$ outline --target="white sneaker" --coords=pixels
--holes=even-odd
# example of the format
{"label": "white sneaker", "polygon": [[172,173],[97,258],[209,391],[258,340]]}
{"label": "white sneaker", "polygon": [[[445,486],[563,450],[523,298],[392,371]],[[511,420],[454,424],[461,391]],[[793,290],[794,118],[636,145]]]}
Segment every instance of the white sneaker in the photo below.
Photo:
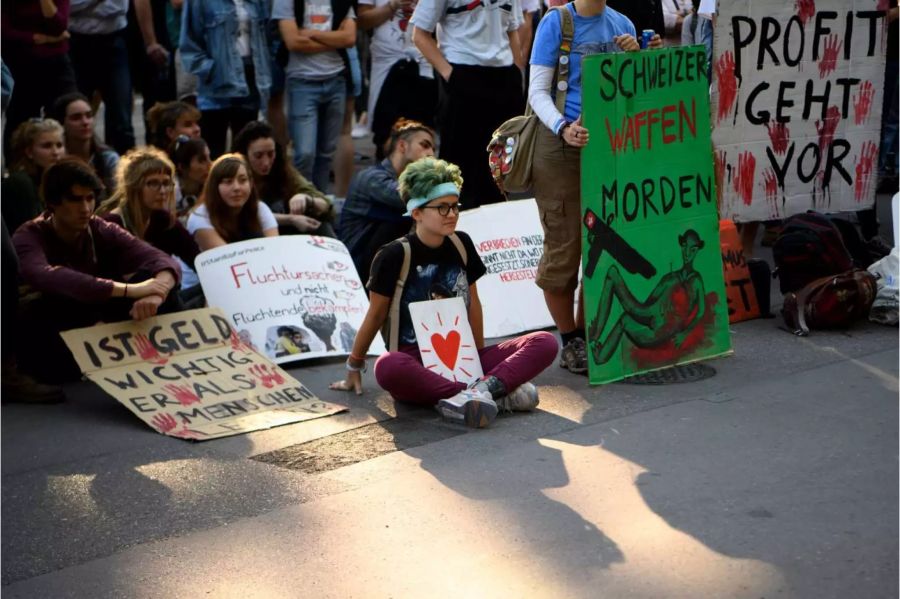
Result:
{"label": "white sneaker", "polygon": [[529,381],[520,385],[507,395],[497,400],[496,403],[501,410],[508,411],[533,411],[539,403],[538,388]]}
{"label": "white sneaker", "polygon": [[467,389],[450,398],[440,400],[435,407],[444,419],[474,428],[485,428],[493,422],[498,412],[498,407],[489,393],[483,392],[473,389]]}

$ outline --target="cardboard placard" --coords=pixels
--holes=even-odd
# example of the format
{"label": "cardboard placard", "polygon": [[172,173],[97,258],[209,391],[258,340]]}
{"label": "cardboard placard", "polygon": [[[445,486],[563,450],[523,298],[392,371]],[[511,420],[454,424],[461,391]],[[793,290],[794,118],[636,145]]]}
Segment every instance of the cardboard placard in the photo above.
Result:
{"label": "cardboard placard", "polygon": [[711,113],[718,194],[722,217],[739,222],[778,219],[813,209],[824,212],[865,209],[874,203],[880,137],[886,42],[883,3],[878,0],[753,0],[752,2],[720,2],[715,30]]}
{"label": "cardboard placard", "polygon": [[[221,308],[231,325],[241,335],[250,340],[257,350],[277,363],[327,356],[349,355],[357,331],[368,309],[368,300],[351,258],[344,245],[335,239],[303,235],[271,237],[230,244],[201,253],[194,262],[208,305]],[[380,355],[385,349],[380,336],[371,345],[369,354]]]}
{"label": "cardboard placard", "polygon": [[718,229],[708,116],[708,87],[703,46],[589,56],[583,62],[584,122],[592,137],[582,153],[583,273],[590,383],[595,384],[618,380],[631,375],[729,353],[730,342]]}
{"label": "cardboard placard", "polygon": [[236,334],[220,311],[213,309],[200,309],[155,317],[137,322],[132,321],[64,331],[61,335],[86,376],[160,433],[186,439],[207,440],[325,416],[344,411],[344,407],[321,401],[301,383],[255,351]]}
{"label": "cardboard placard", "polygon": [[473,334],[468,319],[464,300],[460,296],[452,298],[409,303],[410,314],[424,366],[449,380],[469,384],[483,376],[483,372]]}
{"label": "cardboard placard", "polygon": [[733,323],[760,317],[760,310],[754,288],[737,229],[734,223],[728,220],[721,220],[720,225],[720,239],[722,260],[727,296],[729,322]]}
{"label": "cardboard placard", "polygon": [[488,271],[477,283],[484,314],[484,333],[486,338],[496,338],[553,326],[553,321],[546,306],[542,291],[535,284],[537,266],[543,254],[543,233],[535,200],[528,199],[483,206],[473,210],[461,212],[457,229],[468,233]]}

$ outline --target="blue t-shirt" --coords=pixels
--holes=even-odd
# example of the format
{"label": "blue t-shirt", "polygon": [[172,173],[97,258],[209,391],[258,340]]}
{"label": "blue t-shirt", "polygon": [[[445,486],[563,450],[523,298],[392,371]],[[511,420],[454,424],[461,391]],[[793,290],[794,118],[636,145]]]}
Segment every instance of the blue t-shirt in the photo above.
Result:
{"label": "blue t-shirt", "polygon": [[[624,34],[630,34],[636,37],[635,27],[628,18],[608,6],[598,15],[591,17],[581,17],[575,11],[574,4],[570,2],[565,7],[574,17],[574,36],[571,53],[564,118],[568,121],[575,121],[581,113],[581,65],[582,57],[603,52],[603,44],[612,43],[614,37]],[[555,68],[558,61],[560,44],[562,39],[561,16],[554,9],[544,17],[539,24],[535,37],[530,64]],[[551,95],[555,95],[555,90],[551,90]]]}

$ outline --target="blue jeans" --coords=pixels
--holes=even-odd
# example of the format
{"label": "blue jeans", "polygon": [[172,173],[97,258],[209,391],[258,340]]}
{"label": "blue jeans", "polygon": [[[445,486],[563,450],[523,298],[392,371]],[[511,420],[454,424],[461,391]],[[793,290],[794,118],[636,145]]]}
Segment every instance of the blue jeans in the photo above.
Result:
{"label": "blue jeans", "polygon": [[331,167],[340,134],[344,116],[346,92],[346,77],[342,73],[329,79],[318,81],[289,79],[287,84],[289,129],[294,148],[294,166],[321,191],[327,192]]}
{"label": "blue jeans", "polygon": [[106,142],[121,155],[135,146],[135,137],[132,125],[132,87],[126,40],[126,33],[124,29],[115,33],[90,35],[72,33],[70,40],[70,52],[79,91],[90,99],[98,89],[103,99],[105,110],[104,126]]}

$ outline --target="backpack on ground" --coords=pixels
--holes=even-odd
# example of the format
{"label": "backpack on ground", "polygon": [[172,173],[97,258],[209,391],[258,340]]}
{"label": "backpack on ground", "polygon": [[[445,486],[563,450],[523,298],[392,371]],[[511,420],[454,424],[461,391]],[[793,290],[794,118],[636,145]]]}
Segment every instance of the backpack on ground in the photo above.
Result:
{"label": "backpack on ground", "polygon": [[773,247],[773,256],[782,294],[799,291],[812,282],[829,276],[847,272],[854,267],[853,260],[845,245],[839,229],[827,216],[813,212],[798,214],[786,219]]}
{"label": "backpack on ground", "polygon": [[[387,317],[381,328],[382,336],[387,346],[388,351],[393,352],[397,351],[399,346],[399,330],[401,299],[411,264],[411,248],[408,239],[404,236],[400,240],[404,255],[403,260],[396,284],[395,291],[392,298]],[[466,248],[455,232],[447,236],[460,254],[464,268],[467,267],[468,256]]]}
{"label": "backpack on ground", "polygon": [[821,278],[811,282],[798,291],[785,294],[782,313],[786,327],[797,336],[807,336],[810,329],[842,328],[867,317],[876,295],[876,278],[869,272],[857,268],[847,272]]}

